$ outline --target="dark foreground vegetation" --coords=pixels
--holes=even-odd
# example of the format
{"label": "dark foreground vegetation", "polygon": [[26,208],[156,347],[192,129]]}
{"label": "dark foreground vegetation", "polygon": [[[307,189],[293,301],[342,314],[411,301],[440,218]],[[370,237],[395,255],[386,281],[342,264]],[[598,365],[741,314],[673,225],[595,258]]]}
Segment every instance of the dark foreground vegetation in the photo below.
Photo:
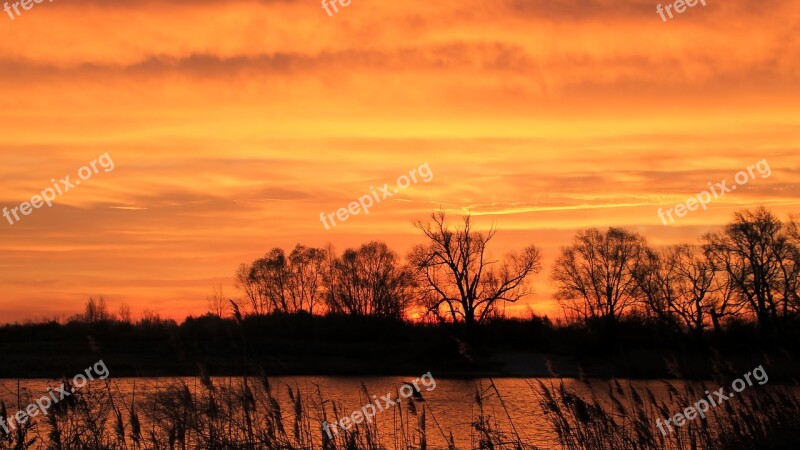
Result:
{"label": "dark foreground vegetation", "polygon": [[560,375],[577,377],[580,368],[591,377],[652,378],[672,377],[669,368],[678,364],[684,368],[683,377],[708,378],[712,372],[711,359],[717,354],[743,368],[756,366],[767,356],[779,361],[788,372],[800,373],[797,361],[800,324],[788,328],[780,338],[763,334],[754,323],[731,323],[722,331],[701,336],[680,334],[670,327],[634,318],[619,321],[610,330],[605,322],[555,325],[545,318],[497,319],[470,330],[460,325],[412,323],[391,319],[337,315],[277,314],[244,317],[240,320],[209,315],[186,319],[181,325],[171,321],[144,321],[136,324],[107,320],[92,323],[80,322],[0,326],[0,378],[69,377],[102,358],[114,377],[151,376],[196,376],[202,371],[211,375],[269,374],[274,375],[404,375],[431,371],[438,377],[505,376],[550,376],[545,361],[551,361]]}
{"label": "dark foreground vegetation", "polygon": [[[663,434],[656,426],[656,420],[668,417],[707,395],[703,391],[728,384],[742,373],[716,359],[714,379],[708,383],[678,384],[663,382],[669,394],[658,397],[649,389],[614,380],[597,384],[585,379],[574,389],[557,379],[528,381],[534,401],[525,412],[510,412],[502,399],[505,395],[492,381],[477,383],[472,401],[463,399],[457,413],[464,427],[455,430],[442,428],[440,406],[420,392],[383,414],[390,416],[381,422],[363,421],[328,436],[321,425],[349,414],[357,405],[343,405],[326,400],[319,388],[308,393],[289,385],[272,385],[266,376],[233,379],[201,377],[192,381],[171,381],[152,393],[122,392],[114,380],[95,381],[52,408],[47,416],[29,419],[22,427],[5,432],[0,428],[0,449],[57,449],[61,450],[164,449],[374,450],[381,449],[410,450],[443,449],[517,450],[543,448],[584,449],[698,449],[714,450],[795,448],[800,441],[800,399],[797,386],[753,385],[735,398],[707,412],[707,420],[691,420],[673,433]],[[535,415],[545,430],[527,430],[516,424],[525,414]],[[764,364],[771,377],[781,372],[780,364]],[[364,404],[371,403],[370,393],[362,384],[361,399]],[[3,402],[0,412],[4,417],[14,413]],[[499,410],[485,404],[493,399],[503,405]],[[446,414],[454,414],[452,402]],[[29,399],[18,399],[17,403],[25,404]]]}

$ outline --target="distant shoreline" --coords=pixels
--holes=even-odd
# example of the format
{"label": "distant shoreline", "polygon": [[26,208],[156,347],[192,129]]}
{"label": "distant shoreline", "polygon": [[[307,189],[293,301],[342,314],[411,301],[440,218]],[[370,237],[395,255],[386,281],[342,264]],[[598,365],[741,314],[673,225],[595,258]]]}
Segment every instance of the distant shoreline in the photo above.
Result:
{"label": "distant shoreline", "polygon": [[169,320],[134,324],[119,321],[52,323],[0,326],[0,379],[68,377],[102,357],[114,377],[158,377],[239,376],[246,372],[251,376],[398,376],[431,372],[437,377],[459,379],[482,378],[572,378],[613,379],[709,379],[715,372],[715,358],[722,365],[745,370],[765,362],[765,357],[779,362],[785,374],[775,373],[773,379],[798,377],[800,370],[797,360],[799,339],[791,336],[782,341],[760,337],[755,329],[744,326],[705,336],[681,336],[667,329],[634,322],[620,322],[610,334],[607,330],[554,325],[545,318],[501,319],[471,330],[446,324],[416,324],[395,320],[345,316],[313,316],[305,314],[278,314],[246,317],[239,321],[209,315],[185,320],[181,325]]}

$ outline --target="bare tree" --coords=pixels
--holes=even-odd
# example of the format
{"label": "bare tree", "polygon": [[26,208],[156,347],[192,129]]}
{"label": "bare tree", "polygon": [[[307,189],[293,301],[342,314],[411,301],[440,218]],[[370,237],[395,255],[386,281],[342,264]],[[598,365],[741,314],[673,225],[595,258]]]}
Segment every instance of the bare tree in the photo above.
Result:
{"label": "bare tree", "polygon": [[532,292],[527,282],[529,277],[539,272],[541,268],[541,253],[533,244],[520,252],[510,254],[501,260],[492,260],[487,253],[488,246],[497,231],[492,228],[485,234],[473,231],[470,215],[463,217],[463,225],[455,230],[449,229],[444,211],[432,214],[430,223],[416,222],[415,226],[428,238],[428,244],[416,246],[409,255],[410,264],[414,267],[422,293],[422,301],[428,312],[441,320],[462,321],[469,326],[483,322],[497,312],[499,307],[506,302],[513,303]]}
{"label": "bare tree", "polygon": [[688,331],[695,334],[701,334],[710,324],[719,332],[719,319],[735,312],[731,300],[730,284],[726,274],[717,271],[702,247],[682,244],[670,247],[660,252],[647,248],[635,274],[639,290],[643,296],[647,312],[659,319],[671,325],[680,332]]}
{"label": "bare tree", "polygon": [[237,286],[244,292],[253,314],[259,315],[274,311],[288,313],[303,311],[313,313],[314,307],[322,301],[323,297],[321,286],[326,258],[325,250],[306,247],[298,244],[288,258],[282,249],[274,248],[262,258],[257,259],[250,264],[244,264],[237,270]]}
{"label": "bare tree", "polygon": [[141,317],[138,323],[140,325],[157,325],[165,322],[165,320],[161,318],[160,314],[150,309],[145,309],[142,313]]}
{"label": "bare tree", "polygon": [[84,321],[88,323],[93,323],[101,321],[110,320],[111,316],[108,311],[104,298],[101,296],[97,301],[92,297],[89,298],[85,306]]}
{"label": "bare tree", "polygon": [[577,233],[572,245],[563,248],[555,263],[552,276],[557,288],[556,296],[565,312],[572,313],[582,320],[593,319],[603,319],[612,324],[616,322],[635,305],[637,284],[634,274],[638,271],[645,245],[644,239],[640,235],[618,228],[609,228],[604,234],[594,227]]}
{"label": "bare tree", "polygon": [[303,246],[298,244],[289,256],[290,268],[289,293],[291,308],[295,311],[305,311],[313,315],[315,306],[324,300],[323,287],[324,268],[327,258],[326,251],[322,249]]}
{"label": "bare tree", "polygon": [[288,285],[290,281],[290,272],[287,259],[283,250],[279,248],[274,248],[264,257],[256,260],[252,263],[249,276],[257,285],[263,299],[268,303],[261,308],[267,311],[289,312],[290,308],[288,300]]}
{"label": "bare tree", "polygon": [[785,302],[786,316],[791,314],[796,317],[800,310],[800,224],[796,216],[792,216],[785,224],[785,230],[788,241],[789,248],[785,257],[782,261],[782,270],[784,281],[784,291],[783,295]]}
{"label": "bare tree", "polygon": [[131,324],[133,323],[130,306],[126,303],[121,303],[119,307],[119,320],[124,323]]}
{"label": "bare tree", "polygon": [[705,247],[714,265],[727,273],[733,285],[738,301],[745,305],[755,315],[760,327],[766,331],[771,331],[780,326],[784,320],[797,314],[798,252],[797,240],[793,234],[795,227],[794,222],[785,225],[774,215],[762,207],[753,211],[747,210],[736,213],[733,221],[721,232],[705,235]]}
{"label": "bare tree", "polygon": [[709,312],[713,327],[716,333],[721,333],[721,319],[728,317],[738,317],[743,309],[742,303],[736,300],[735,290],[735,284],[728,273],[716,267],[706,251],[707,261],[711,262],[712,268],[715,274],[714,300],[711,304]]}
{"label": "bare tree", "polygon": [[405,267],[401,266],[397,254],[388,248],[387,244],[380,242],[371,242],[356,249],[346,249],[342,256],[332,261],[330,275],[326,277],[328,306],[330,311],[365,316],[402,318],[412,298],[413,279],[409,270]]}
{"label": "bare tree", "polygon": [[221,318],[225,317],[230,308],[230,302],[224,294],[221,283],[219,285],[212,288],[212,293],[207,297],[209,312],[214,315]]}
{"label": "bare tree", "polygon": [[243,263],[239,267],[236,274],[236,287],[245,294],[246,301],[241,302],[242,309],[248,308],[255,315],[263,315],[268,311],[267,306],[267,301],[263,296],[263,292],[258,283],[255,277],[251,277],[251,265]]}

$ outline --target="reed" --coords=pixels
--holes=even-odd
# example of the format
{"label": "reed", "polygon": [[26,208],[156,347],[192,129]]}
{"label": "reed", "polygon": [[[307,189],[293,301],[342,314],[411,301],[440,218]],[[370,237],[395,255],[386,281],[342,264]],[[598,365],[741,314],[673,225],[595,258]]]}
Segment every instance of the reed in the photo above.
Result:
{"label": "reed", "polygon": [[[605,390],[587,380],[581,380],[588,395],[581,395],[578,390],[567,388],[563,380],[545,382],[541,380],[527,382],[539,398],[542,410],[563,449],[588,450],[624,449],[639,450],[681,450],[685,449],[728,450],[749,448],[768,449],[796,448],[800,440],[800,403],[797,386],[755,386],[747,389],[728,401],[706,411],[707,420],[696,418],[665,434],[656,427],[656,420],[663,420],[704,398],[709,387],[705,384],[662,382],[667,394],[658,400],[650,387],[640,388],[614,380],[608,381]],[[736,373],[726,363],[716,362],[714,381],[717,386],[729,386]]]}
{"label": "reed", "polygon": [[[495,381],[476,382],[472,408],[466,403],[461,413],[469,427],[469,445],[457,446],[452,431],[443,429],[431,404],[419,394],[381,414],[391,414],[391,421],[361,423],[328,437],[320,424],[343,417],[348,409],[324,397],[318,385],[312,393],[303,393],[297,385],[277,389],[266,376],[212,379],[203,373],[196,380],[159,382],[142,394],[133,384],[133,391],[123,394],[111,380],[87,386],[51,408],[48,416],[39,416],[7,434],[0,428],[0,450],[52,449],[63,450],[197,450],[201,449],[350,450],[457,450],[536,450],[528,431],[520,427]],[[664,381],[659,386],[665,393],[656,396],[652,386],[639,387],[615,380],[600,383],[583,378],[574,384],[554,377],[547,380],[527,380],[539,407],[525,414],[542,414],[554,438],[546,448],[585,450],[626,449],[688,449],[723,450],[745,448],[774,449],[793,448],[800,439],[800,404],[796,386],[754,386],[707,413],[709,419],[692,421],[664,436],[654,424],[658,418],[664,419],[704,397],[705,384]],[[714,382],[724,387],[732,372],[719,362]],[[365,405],[370,402],[369,390],[362,384],[359,394]],[[0,413],[7,417],[9,406],[0,401]],[[17,388],[17,404],[27,403]],[[499,408],[486,406],[491,398]],[[434,433],[438,445],[430,445]]]}

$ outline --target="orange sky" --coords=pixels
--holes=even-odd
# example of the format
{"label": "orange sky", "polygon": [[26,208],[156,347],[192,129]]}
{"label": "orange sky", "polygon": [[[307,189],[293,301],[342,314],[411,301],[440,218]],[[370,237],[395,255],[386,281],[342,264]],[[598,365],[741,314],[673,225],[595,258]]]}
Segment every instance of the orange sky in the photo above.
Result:
{"label": "orange sky", "polygon": [[[235,268],[276,246],[333,244],[340,249],[373,239],[383,239],[402,253],[421,240],[410,224],[440,206],[453,211],[472,210],[481,226],[498,224],[497,255],[532,242],[543,248],[548,262],[579,227],[621,225],[643,233],[655,244],[689,241],[728,220],[736,209],[763,203],[782,216],[800,211],[800,88],[800,11],[796,2],[709,1],[664,24],[655,11],[656,1],[554,0],[356,1],[329,18],[317,0],[134,2],[57,0],[38,4],[15,19],[0,15],[0,188],[0,207],[14,208],[47,187],[108,151],[116,169],[98,174],[12,226],[0,216],[0,322],[68,315],[78,311],[89,295],[104,295],[113,308],[126,301],[137,315],[147,308],[175,318],[203,313],[212,286],[221,282],[230,296]],[[773,172],[665,228],[657,217],[658,207],[669,207],[706,188],[766,157]],[[327,232],[319,221],[319,212],[331,212],[427,161],[435,176],[431,183],[419,183]],[[553,314],[548,266],[535,280],[539,291],[518,308]]]}

